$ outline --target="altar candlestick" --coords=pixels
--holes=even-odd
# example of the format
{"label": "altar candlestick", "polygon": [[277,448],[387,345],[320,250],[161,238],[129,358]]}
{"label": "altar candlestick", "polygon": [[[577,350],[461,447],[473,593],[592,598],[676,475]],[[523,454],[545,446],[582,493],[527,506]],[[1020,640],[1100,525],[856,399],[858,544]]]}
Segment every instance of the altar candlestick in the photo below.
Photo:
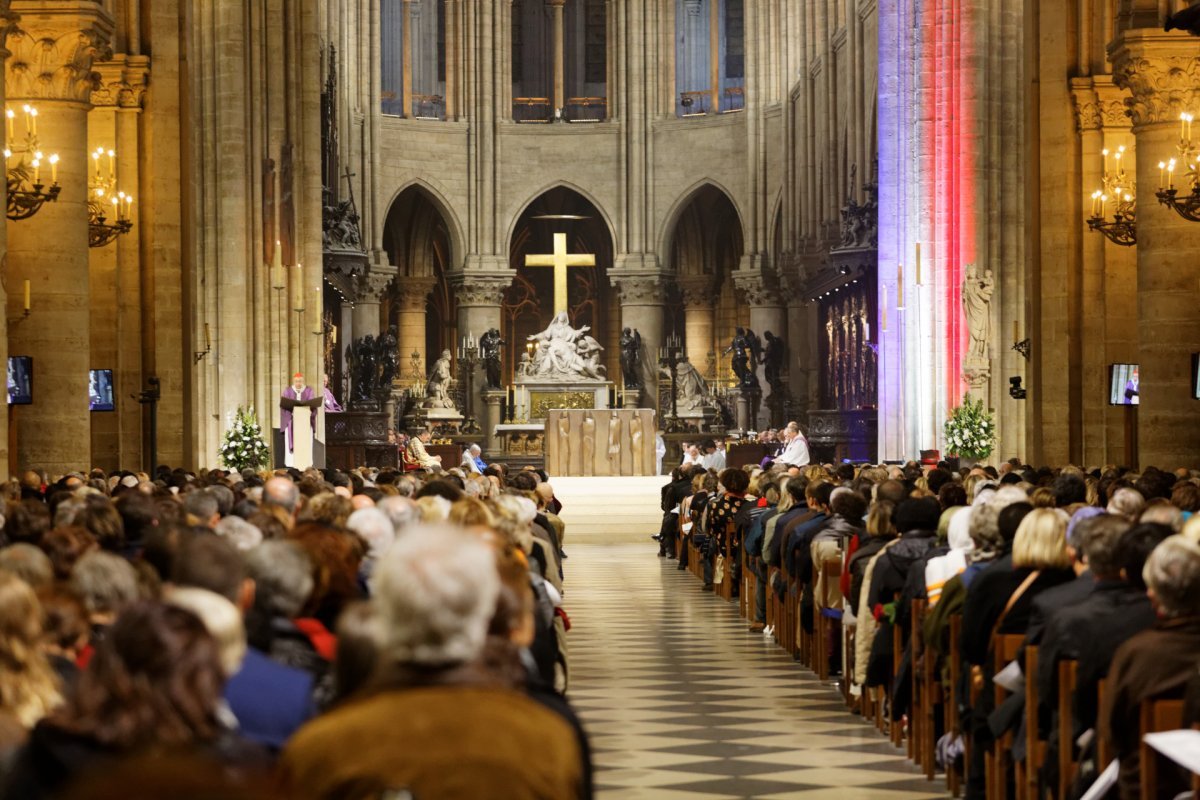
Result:
{"label": "altar candlestick", "polygon": [[896,305],[898,310],[903,310],[905,306],[904,307],[903,265],[898,263],[897,274],[897,301]]}
{"label": "altar candlestick", "polygon": [[915,247],[915,282],[918,287],[922,284],[921,261],[921,242],[917,241]]}
{"label": "altar candlestick", "polygon": [[24,311],[28,313],[31,309],[31,282],[29,279],[25,279],[23,284],[24,294]]}

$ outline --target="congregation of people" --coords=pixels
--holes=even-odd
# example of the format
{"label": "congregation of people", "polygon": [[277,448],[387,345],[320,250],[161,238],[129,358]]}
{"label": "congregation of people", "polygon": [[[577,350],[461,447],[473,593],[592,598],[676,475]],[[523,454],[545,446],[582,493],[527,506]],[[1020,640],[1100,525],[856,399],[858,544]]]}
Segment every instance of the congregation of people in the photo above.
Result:
{"label": "congregation of people", "polygon": [[592,796],[591,754],[584,730],[564,695],[569,679],[561,507],[542,471],[481,464],[476,469],[241,472],[169,470],[48,476],[34,470],[1,486],[4,498],[0,556],[0,798],[326,798],[437,797],[584,798]]}
{"label": "congregation of people", "polygon": [[1200,472],[1158,470],[1035,468],[1014,460],[993,466],[811,464],[798,424],[781,431],[787,460],[747,465],[706,465],[702,448],[685,456],[663,489],[659,557],[675,559],[703,581],[702,588],[739,604],[752,632],[762,632],[825,679],[839,677],[848,712],[863,714],[907,751],[929,778],[943,770],[949,790],[971,798],[1080,797],[1114,760],[1119,767],[1109,798],[1190,796],[1191,776],[1167,758],[1149,756],[1153,770],[1141,771],[1147,704],[1162,700],[1184,710],[1174,728],[1200,723]]}

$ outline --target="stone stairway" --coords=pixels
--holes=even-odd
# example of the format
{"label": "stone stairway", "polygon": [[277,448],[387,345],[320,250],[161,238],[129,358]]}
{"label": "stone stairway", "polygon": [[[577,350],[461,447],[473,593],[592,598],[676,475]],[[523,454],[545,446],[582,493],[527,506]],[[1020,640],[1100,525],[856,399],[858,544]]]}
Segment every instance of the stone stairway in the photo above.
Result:
{"label": "stone stairway", "polygon": [[562,517],[566,525],[566,548],[569,553],[571,543],[646,543],[648,550],[656,546],[648,538],[659,531],[662,519],[660,504],[661,489],[669,480],[669,476],[650,476],[646,477],[558,477],[550,479],[556,495],[563,504]]}

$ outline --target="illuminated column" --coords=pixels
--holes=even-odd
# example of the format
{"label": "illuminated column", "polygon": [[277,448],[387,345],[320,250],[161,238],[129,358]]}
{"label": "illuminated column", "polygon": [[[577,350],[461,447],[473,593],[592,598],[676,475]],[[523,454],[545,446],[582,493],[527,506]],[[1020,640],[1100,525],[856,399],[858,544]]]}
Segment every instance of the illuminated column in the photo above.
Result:
{"label": "illuminated column", "polygon": [[34,217],[8,225],[7,286],[18,287],[31,280],[33,314],[9,326],[9,353],[34,357],[34,405],[19,408],[16,418],[19,467],[41,467],[53,475],[91,467],[90,418],[88,410],[89,328],[89,265],[87,194],[87,116],[90,106],[93,58],[107,56],[114,22],[96,2],[68,2],[50,5],[32,0],[15,0],[11,9],[22,16],[22,26],[7,37],[6,90],[9,105],[35,104],[40,114],[36,128],[42,152],[62,155],[57,177],[62,188],[57,202],[45,204]]}
{"label": "illuminated column", "polygon": [[401,371],[411,364],[411,356],[414,351],[418,354],[423,375],[428,361],[426,350],[426,326],[428,297],[434,286],[434,278],[414,278],[401,276],[397,278],[397,290],[395,296],[398,304],[397,325],[398,329],[397,334],[400,364],[404,365]]}
{"label": "illuminated column", "polygon": [[710,85],[710,113],[719,113],[720,91],[720,0],[709,0],[709,53]]}
{"label": "illuminated column", "polygon": [[358,286],[358,298],[354,304],[352,320],[353,336],[355,340],[370,335],[376,338],[382,331],[380,307],[383,299],[396,276],[396,272],[381,269],[377,266],[372,266],[370,272],[359,279]]}
{"label": "illuminated column", "polygon": [[1152,192],[1160,183],[1158,163],[1175,155],[1181,136],[1180,113],[1200,111],[1200,58],[1191,39],[1183,33],[1165,33],[1148,28],[1123,32],[1113,52],[1114,80],[1133,94],[1129,102],[1137,153],[1137,181],[1141,210],[1137,223],[1137,281],[1140,382],[1142,386],[1138,416],[1138,441],[1141,465],[1168,469],[1194,465],[1200,448],[1200,404],[1192,398],[1190,355],[1200,342],[1200,312],[1196,305],[1196,265],[1200,260],[1200,224],[1184,220],[1173,212],[1156,206]]}
{"label": "illuminated column", "polygon": [[412,84],[412,15],[410,4],[415,0],[403,0],[401,13],[402,39],[401,45],[402,51],[402,115],[407,118],[413,117],[412,104],[413,97]]}
{"label": "illuminated column", "polygon": [[709,353],[715,350],[714,333],[714,304],[715,296],[712,278],[706,276],[698,277],[683,277],[678,280],[684,302],[685,345],[687,358],[691,364],[704,375]]}
{"label": "illuminated column", "polygon": [[555,114],[562,111],[565,104],[564,51],[564,10],[565,0],[547,0],[547,4],[552,10],[553,97],[554,109]]}

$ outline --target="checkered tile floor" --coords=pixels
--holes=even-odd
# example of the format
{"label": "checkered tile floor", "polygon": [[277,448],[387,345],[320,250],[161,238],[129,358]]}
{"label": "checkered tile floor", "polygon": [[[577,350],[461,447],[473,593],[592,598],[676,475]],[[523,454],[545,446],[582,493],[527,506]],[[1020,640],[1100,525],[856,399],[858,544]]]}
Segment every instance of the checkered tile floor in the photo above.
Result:
{"label": "checkered tile floor", "polygon": [[569,543],[565,602],[574,627],[569,635],[572,681],[569,694],[593,739],[599,800],[719,800],[725,798],[761,798],[765,800],[910,800],[947,796],[942,782],[927,782],[882,735],[848,712],[831,684],[824,685],[762,635],[748,632],[734,605],[701,590],[699,582],[671,561],[655,558],[654,545]]}

